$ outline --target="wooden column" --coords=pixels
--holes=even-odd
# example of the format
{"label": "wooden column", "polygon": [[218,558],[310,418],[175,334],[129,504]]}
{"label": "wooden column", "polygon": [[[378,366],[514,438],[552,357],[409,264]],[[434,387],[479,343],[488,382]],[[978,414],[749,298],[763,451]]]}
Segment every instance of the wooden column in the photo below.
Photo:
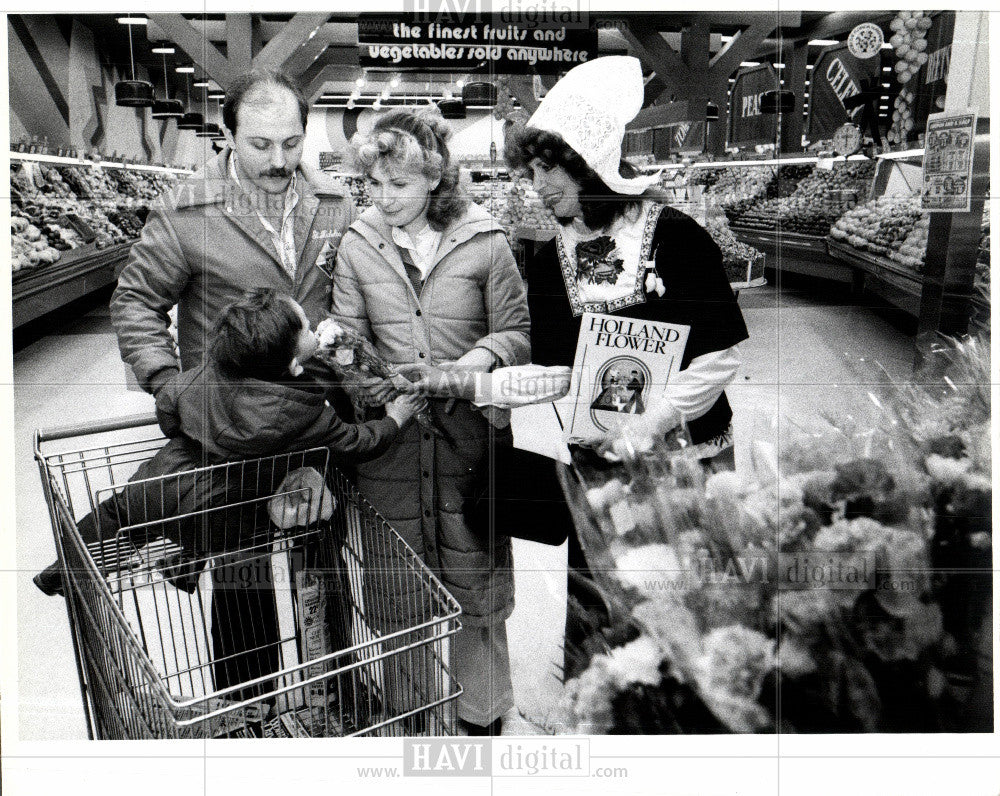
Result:
{"label": "wooden column", "polygon": [[804,101],[805,83],[807,71],[808,51],[807,40],[802,40],[794,44],[790,52],[781,56],[785,65],[783,72],[784,88],[795,93],[795,105],[792,112],[782,116],[782,143],[781,148],[783,152],[800,152],[802,148],[801,144],[804,127]]}
{"label": "wooden column", "polygon": [[[974,147],[971,211],[960,213],[931,212],[913,369],[919,369],[936,341],[939,332],[952,335],[961,334],[967,330],[984,203],[989,193],[989,146],[987,120],[980,123]],[[988,96],[988,44],[989,14],[985,12],[957,11],[945,106],[947,112],[959,113]]]}
{"label": "wooden column", "polygon": [[[710,29],[707,21],[702,16],[681,31],[681,56],[690,75],[699,77],[691,82],[689,89],[688,100],[691,112],[689,120],[694,123],[705,122],[706,111],[710,95]],[[713,123],[713,137],[717,136],[719,124]],[[711,145],[706,140],[706,146]]]}

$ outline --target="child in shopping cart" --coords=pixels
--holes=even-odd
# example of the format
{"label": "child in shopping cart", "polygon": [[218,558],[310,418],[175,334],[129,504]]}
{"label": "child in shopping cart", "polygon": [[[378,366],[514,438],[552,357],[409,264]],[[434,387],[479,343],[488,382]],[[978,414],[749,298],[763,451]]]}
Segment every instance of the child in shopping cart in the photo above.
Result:
{"label": "child in shopping cart", "polygon": [[[79,531],[85,543],[112,541],[123,527],[136,548],[151,541],[150,537],[173,529],[188,559],[208,553],[197,523],[166,523],[157,527],[157,521],[205,510],[225,497],[211,479],[177,479],[178,489],[164,489],[162,477],[228,462],[326,446],[340,463],[361,461],[380,456],[423,405],[425,399],[403,394],[387,405],[385,418],[357,424],[345,423],[327,402],[324,387],[303,372],[302,363],[316,351],[317,341],[303,310],[294,300],[269,288],[249,291],[241,299],[225,308],[216,324],[205,365],[183,372],[156,394],[156,417],[168,441],[153,457],[140,466],[127,485],[78,522]],[[37,587],[48,595],[64,593],[58,560],[33,577]],[[129,526],[141,523],[142,528],[129,530]]]}

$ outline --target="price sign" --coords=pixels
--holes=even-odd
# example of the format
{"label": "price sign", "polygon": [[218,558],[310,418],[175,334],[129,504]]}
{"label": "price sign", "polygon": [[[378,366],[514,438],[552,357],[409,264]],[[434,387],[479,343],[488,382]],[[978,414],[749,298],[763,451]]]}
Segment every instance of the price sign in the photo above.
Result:
{"label": "price sign", "polygon": [[966,212],[970,210],[974,139],[975,135],[976,110],[970,109],[960,113],[942,113],[929,116],[926,130],[921,205],[924,210],[944,212]]}

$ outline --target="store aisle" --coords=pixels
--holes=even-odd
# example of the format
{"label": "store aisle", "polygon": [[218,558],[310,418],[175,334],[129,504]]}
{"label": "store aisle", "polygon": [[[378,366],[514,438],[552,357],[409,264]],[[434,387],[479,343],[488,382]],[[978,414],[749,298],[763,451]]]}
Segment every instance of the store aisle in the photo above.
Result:
{"label": "store aisle", "polygon": [[[17,352],[14,357],[16,457],[19,710],[22,739],[72,739],[86,737],[81,700],[63,600],[45,597],[32,586],[30,576],[54,557],[54,544],[32,450],[33,429],[152,411],[152,399],[144,393],[129,391],[106,309],[99,309]],[[729,394],[736,412],[737,440],[777,439],[778,419],[807,429],[819,423],[822,412],[850,413],[862,424],[873,407],[866,395],[880,378],[875,364],[879,363],[893,380],[909,376],[913,341],[865,307],[824,302],[799,292],[768,287],[743,292],[739,299],[752,336],[741,347],[745,364]],[[554,664],[561,660],[560,642],[565,608],[565,548],[552,548],[520,541],[515,547],[517,606],[508,626],[516,699],[526,716],[543,720],[560,692]],[[738,467],[747,467],[748,444],[738,447]]]}

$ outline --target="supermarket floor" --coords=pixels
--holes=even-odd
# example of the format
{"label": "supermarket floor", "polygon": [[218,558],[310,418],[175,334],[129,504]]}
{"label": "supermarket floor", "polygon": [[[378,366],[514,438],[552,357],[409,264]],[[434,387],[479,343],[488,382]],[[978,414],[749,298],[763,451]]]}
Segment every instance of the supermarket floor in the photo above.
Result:
{"label": "supermarket floor", "polygon": [[[87,737],[64,601],[43,596],[31,583],[31,575],[54,558],[54,545],[37,469],[32,456],[32,433],[35,428],[117,417],[152,410],[152,399],[144,393],[129,391],[106,308],[100,307],[21,347],[14,355],[17,556],[16,560],[20,738],[27,739],[77,739]],[[735,410],[738,440],[774,439],[784,422],[808,429],[826,412],[849,417],[862,424],[872,405],[867,392],[881,379],[905,380],[911,372],[912,339],[869,307],[849,303],[814,286],[808,290],[771,286],[742,292],[739,300],[752,335],[741,347],[745,365],[728,393]],[[521,711],[532,718],[544,718],[559,690],[553,663],[561,659],[560,641],[565,609],[565,550],[521,542],[515,546],[517,609],[508,623],[516,698]],[[748,467],[749,444],[738,447],[738,468]]]}

